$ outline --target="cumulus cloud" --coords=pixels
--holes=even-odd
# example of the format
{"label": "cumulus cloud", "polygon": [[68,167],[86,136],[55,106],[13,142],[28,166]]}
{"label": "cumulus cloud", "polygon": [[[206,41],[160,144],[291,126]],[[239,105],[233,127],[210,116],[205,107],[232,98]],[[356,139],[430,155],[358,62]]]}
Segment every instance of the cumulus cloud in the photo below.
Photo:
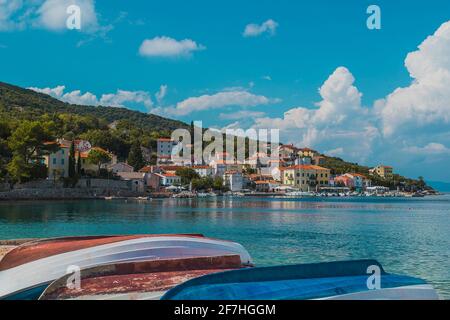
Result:
{"label": "cumulus cloud", "polygon": [[417,51],[409,53],[405,61],[405,65],[413,80],[409,87],[398,88],[384,99],[378,102],[377,106],[383,125],[383,133],[387,136],[410,132],[418,133],[424,130],[440,131],[447,130],[450,122],[450,21],[441,25],[439,29],[420,44]]}
{"label": "cumulus cloud", "polygon": [[143,41],[139,49],[139,55],[146,57],[188,57],[194,53],[192,52],[204,50],[207,48],[206,47],[190,39],[186,39],[179,41],[169,37],[164,36],[160,37],[156,37],[152,39],[147,39]]}
{"label": "cumulus cloud", "polygon": [[244,30],[243,35],[245,37],[256,37],[266,33],[272,36],[276,33],[276,29],[278,28],[278,24],[275,20],[269,19],[260,25],[252,23],[247,25]]}
{"label": "cumulus cloud", "polygon": [[367,160],[370,155],[373,144],[380,135],[377,127],[370,121],[371,117],[368,117],[369,109],[361,105],[362,94],[354,85],[355,79],[349,70],[344,67],[338,67],[328,78],[319,89],[322,100],[318,102],[312,107],[297,107],[286,111],[280,118],[264,117],[257,118],[253,126],[257,128],[279,128],[286,142],[292,142],[304,146],[310,146],[322,150],[329,150],[330,155],[341,155],[344,150],[342,146],[345,146],[345,153],[348,157],[362,161]]}
{"label": "cumulus cloud", "polygon": [[[385,97],[374,102],[373,107],[362,106],[362,94],[355,85],[355,80],[348,68],[340,67],[333,72],[319,89],[319,93],[322,99],[313,106],[290,108],[280,117],[258,117],[251,126],[255,128],[280,128],[283,141],[316,148],[330,155],[339,156],[352,161],[373,164],[384,162],[401,165],[404,174],[417,172],[422,162],[421,172],[435,175],[434,179],[450,179],[450,175],[442,176],[442,170],[433,169],[449,162],[450,150],[448,144],[450,137],[450,21],[441,25],[436,32],[423,41],[416,51],[409,53],[405,60],[405,65],[413,80],[409,86],[397,89]],[[423,169],[423,163],[433,163],[433,167]]]}
{"label": "cumulus cloud", "polygon": [[65,92],[66,87],[62,85],[52,88],[42,88],[30,87],[31,90],[49,95],[64,102],[72,104],[97,106],[102,105],[102,106],[123,107],[142,106],[149,110],[153,105],[151,96],[148,92],[142,91],[130,91],[118,89],[116,93],[110,93],[101,95],[99,99],[95,94],[88,92],[83,93],[79,90],[69,91],[71,92]]}
{"label": "cumulus cloud", "polygon": [[38,18],[35,22],[36,25],[52,31],[60,31],[66,29],[66,21],[68,17],[67,8],[71,5],[76,5],[80,7],[81,17],[81,31],[89,32],[98,30],[98,26],[97,15],[95,9],[94,0],[46,0],[39,8],[37,11]]}
{"label": "cumulus cloud", "polygon": [[40,28],[53,31],[60,31],[66,29],[66,21],[69,15],[67,13],[67,7],[71,5],[76,5],[80,7],[81,13],[81,32],[92,33],[103,29],[99,26],[94,0],[36,0],[32,1],[14,0],[0,0],[0,31],[23,29],[28,28]]}
{"label": "cumulus cloud", "polygon": [[263,105],[267,105],[271,103],[278,103],[280,99],[271,99],[261,95],[256,95],[246,91],[225,91],[210,95],[204,95],[197,97],[192,97],[180,102],[175,107],[171,107],[164,109],[167,113],[175,115],[186,115],[192,112],[214,109],[219,109],[232,106],[247,107],[251,107]]}

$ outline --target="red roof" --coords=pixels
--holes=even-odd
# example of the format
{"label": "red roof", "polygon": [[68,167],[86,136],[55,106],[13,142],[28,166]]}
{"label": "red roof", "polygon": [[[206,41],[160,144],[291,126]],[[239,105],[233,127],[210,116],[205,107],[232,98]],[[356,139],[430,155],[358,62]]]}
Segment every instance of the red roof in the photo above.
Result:
{"label": "red roof", "polygon": [[193,168],[191,169],[209,169],[212,167],[205,165],[196,165],[191,167]]}
{"label": "red roof", "polygon": [[177,177],[177,175],[173,173],[168,172],[160,174],[166,177]]}
{"label": "red roof", "polygon": [[285,167],[280,167],[280,170],[331,170],[329,169],[315,165],[293,165],[295,166]]}

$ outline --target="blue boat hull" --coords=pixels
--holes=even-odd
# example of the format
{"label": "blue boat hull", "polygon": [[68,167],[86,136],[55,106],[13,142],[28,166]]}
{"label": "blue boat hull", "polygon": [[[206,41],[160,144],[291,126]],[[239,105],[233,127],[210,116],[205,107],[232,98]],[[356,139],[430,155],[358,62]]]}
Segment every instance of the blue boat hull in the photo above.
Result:
{"label": "blue boat hull", "polygon": [[369,266],[376,266],[380,269],[381,288],[397,288],[427,284],[423,280],[411,277],[387,274],[378,262],[371,260],[310,264],[287,266],[245,269],[213,274],[190,280],[168,291],[161,299],[166,300],[284,300],[317,299],[368,291],[367,281],[370,274],[366,273]]}

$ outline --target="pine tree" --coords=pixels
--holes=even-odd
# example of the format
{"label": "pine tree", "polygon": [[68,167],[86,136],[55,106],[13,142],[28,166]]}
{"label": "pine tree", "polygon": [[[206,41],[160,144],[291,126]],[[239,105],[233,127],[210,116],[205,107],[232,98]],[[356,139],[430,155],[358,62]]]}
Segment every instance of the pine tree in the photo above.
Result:
{"label": "pine tree", "polygon": [[144,167],[146,164],[142,154],[141,146],[139,142],[135,142],[131,147],[128,157],[128,164],[130,165],[137,171]]}
{"label": "pine tree", "polygon": [[76,176],[75,165],[75,146],[73,141],[72,141],[69,154],[68,173],[69,178],[73,178]]}
{"label": "pine tree", "polygon": [[79,176],[80,178],[82,169],[81,164],[81,152],[78,152],[77,162],[76,171],[78,178]]}

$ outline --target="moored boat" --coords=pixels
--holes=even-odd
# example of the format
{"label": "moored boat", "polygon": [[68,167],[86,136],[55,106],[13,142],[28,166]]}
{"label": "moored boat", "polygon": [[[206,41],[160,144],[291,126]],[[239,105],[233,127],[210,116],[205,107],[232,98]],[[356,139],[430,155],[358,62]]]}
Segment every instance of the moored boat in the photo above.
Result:
{"label": "moored boat", "polygon": [[33,299],[38,297],[51,282],[65,275],[69,267],[76,266],[82,269],[113,263],[148,261],[163,259],[186,258],[212,256],[239,255],[243,265],[252,265],[252,260],[247,251],[240,245],[233,242],[207,238],[200,235],[132,235],[130,236],[78,237],[41,240],[27,243],[12,250],[0,261],[0,298],[7,299]]}

